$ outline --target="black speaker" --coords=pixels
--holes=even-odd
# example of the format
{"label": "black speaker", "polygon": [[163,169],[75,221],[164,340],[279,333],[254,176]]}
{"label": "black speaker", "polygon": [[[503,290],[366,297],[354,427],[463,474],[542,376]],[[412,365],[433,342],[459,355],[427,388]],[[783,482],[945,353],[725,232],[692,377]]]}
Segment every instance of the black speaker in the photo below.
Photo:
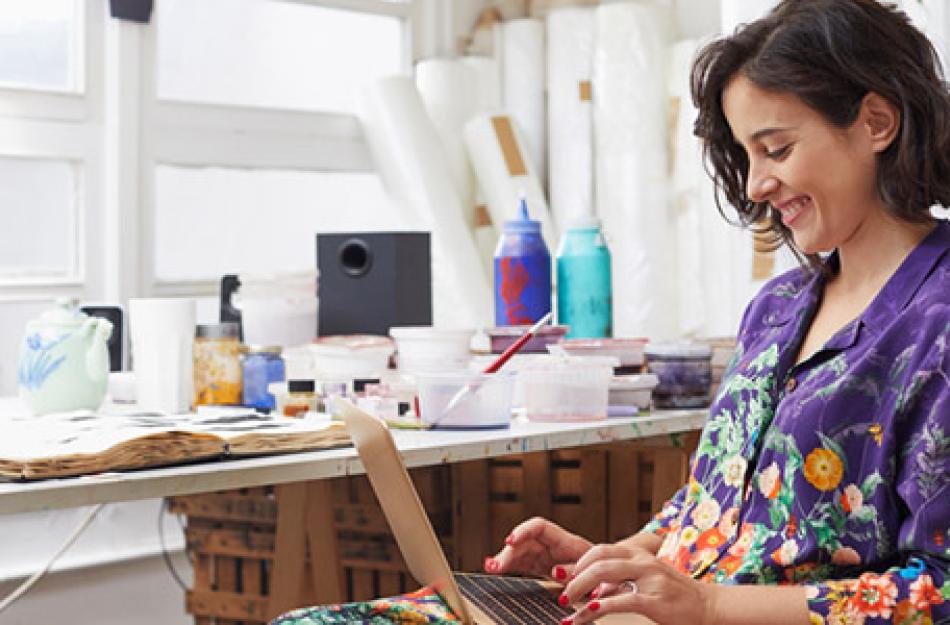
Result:
{"label": "black speaker", "polygon": [[317,234],[316,241],[319,276],[319,299],[318,332],[320,336],[358,333],[386,335],[392,326],[432,325],[432,296],[430,234],[426,232],[369,232]]}

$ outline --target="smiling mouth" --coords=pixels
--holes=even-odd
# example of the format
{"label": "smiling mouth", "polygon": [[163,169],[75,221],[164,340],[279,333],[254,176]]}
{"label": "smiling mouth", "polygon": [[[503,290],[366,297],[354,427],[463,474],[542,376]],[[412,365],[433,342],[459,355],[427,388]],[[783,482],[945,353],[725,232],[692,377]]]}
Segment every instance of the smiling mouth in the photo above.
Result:
{"label": "smiling mouth", "polygon": [[801,196],[779,204],[775,208],[780,212],[783,222],[786,226],[790,226],[794,222],[811,206],[811,198],[807,196]]}

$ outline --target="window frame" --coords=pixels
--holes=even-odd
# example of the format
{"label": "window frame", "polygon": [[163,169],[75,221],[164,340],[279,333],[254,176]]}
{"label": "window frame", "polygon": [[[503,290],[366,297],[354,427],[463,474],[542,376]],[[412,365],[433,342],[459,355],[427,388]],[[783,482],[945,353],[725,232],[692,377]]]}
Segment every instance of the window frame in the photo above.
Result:
{"label": "window frame", "polygon": [[[214,296],[219,284],[213,280],[168,280],[157,277],[155,267],[156,242],[152,227],[156,217],[155,168],[159,165],[248,169],[286,169],[317,172],[373,172],[375,168],[358,119],[354,114],[201,103],[159,98],[157,92],[157,30],[161,25],[151,24],[143,30],[141,73],[142,97],[141,107],[142,121],[140,182],[141,230],[140,293],[150,296]],[[396,3],[383,0],[280,0],[286,2],[393,16],[403,20],[402,68],[411,73],[416,47],[413,24],[423,7],[419,0]]]}

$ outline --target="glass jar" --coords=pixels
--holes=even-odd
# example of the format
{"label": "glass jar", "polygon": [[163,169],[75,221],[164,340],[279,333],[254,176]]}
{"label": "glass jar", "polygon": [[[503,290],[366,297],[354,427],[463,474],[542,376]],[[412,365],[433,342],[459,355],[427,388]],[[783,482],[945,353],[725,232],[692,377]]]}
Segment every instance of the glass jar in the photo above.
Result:
{"label": "glass jar", "polygon": [[242,360],[243,383],[242,404],[265,413],[275,409],[276,405],[276,398],[268,390],[269,383],[285,381],[285,366],[281,354],[281,348],[277,346],[249,346]]}
{"label": "glass jar", "polygon": [[194,405],[239,405],[241,401],[242,380],[241,357],[241,345],[239,339],[239,325],[235,323],[197,325],[195,341],[193,346],[194,384]]}
{"label": "glass jar", "polygon": [[284,416],[301,418],[309,411],[317,411],[319,398],[315,391],[315,384],[313,380],[290,380],[287,385],[288,393],[283,404],[282,412]]}
{"label": "glass jar", "polygon": [[705,408],[709,403],[711,379],[711,365],[712,349],[707,345],[688,343],[674,343],[672,344],[648,344],[645,349],[648,371],[656,375],[659,381],[653,392],[654,405],[658,408]]}

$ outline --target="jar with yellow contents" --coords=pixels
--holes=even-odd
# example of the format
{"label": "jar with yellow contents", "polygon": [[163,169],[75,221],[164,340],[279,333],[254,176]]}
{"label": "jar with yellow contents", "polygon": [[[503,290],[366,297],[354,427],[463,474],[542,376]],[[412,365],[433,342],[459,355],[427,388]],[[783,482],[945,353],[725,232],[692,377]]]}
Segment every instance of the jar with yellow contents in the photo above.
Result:
{"label": "jar with yellow contents", "polygon": [[238,323],[222,323],[218,324],[197,325],[193,352],[194,374],[194,405],[240,405],[242,397],[242,375],[241,354],[242,348],[239,337],[240,330]]}

